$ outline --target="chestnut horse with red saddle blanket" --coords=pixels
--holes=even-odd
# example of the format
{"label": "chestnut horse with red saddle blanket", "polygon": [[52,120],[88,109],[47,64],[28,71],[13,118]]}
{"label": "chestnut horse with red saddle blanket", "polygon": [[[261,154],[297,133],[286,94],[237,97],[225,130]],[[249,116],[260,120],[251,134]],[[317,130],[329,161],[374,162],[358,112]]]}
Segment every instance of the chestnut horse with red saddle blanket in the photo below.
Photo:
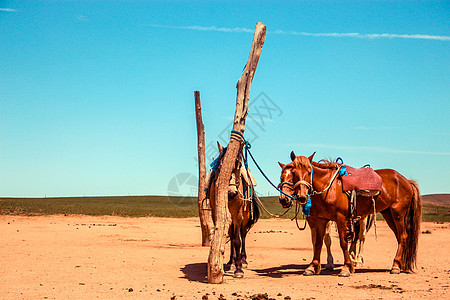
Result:
{"label": "chestnut horse with red saddle blanket", "polygon": [[310,197],[311,201],[310,217],[306,220],[314,233],[313,244],[314,251],[313,260],[305,271],[305,275],[319,274],[321,269],[320,257],[326,225],[330,220],[336,221],[341,247],[344,257],[344,265],[339,276],[348,277],[355,269],[351,261],[348,247],[347,234],[348,224],[352,221],[349,212],[353,213],[355,217],[363,218],[375,212],[381,212],[388,225],[397,237],[398,246],[391,270],[391,274],[397,274],[401,271],[410,272],[415,267],[417,252],[418,238],[421,220],[421,198],[418,185],[413,181],[407,179],[396,171],[391,169],[374,170],[381,179],[381,187],[379,193],[357,193],[354,212],[352,210],[348,195],[344,192],[343,183],[339,173],[344,164],[330,162],[322,163],[313,162],[314,154],[309,157],[296,156],[292,151],[291,155],[292,163],[285,166],[291,169],[293,176],[293,183],[291,195],[295,197],[300,205],[305,205]]}

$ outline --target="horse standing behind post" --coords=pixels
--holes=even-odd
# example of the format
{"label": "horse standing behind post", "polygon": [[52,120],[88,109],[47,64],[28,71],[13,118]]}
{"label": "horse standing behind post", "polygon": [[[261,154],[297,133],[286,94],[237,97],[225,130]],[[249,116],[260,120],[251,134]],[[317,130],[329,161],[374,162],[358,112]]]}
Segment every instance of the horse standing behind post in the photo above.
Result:
{"label": "horse standing behind post", "polygon": [[[346,236],[349,219],[349,201],[347,196],[344,192],[342,182],[336,175],[343,164],[331,163],[318,164],[312,161],[314,154],[309,157],[296,156],[292,151],[291,155],[293,162],[289,165],[293,175],[293,186],[292,193],[301,205],[305,205],[310,196],[312,204],[311,216],[308,220],[310,227],[315,229],[314,255],[313,260],[305,272],[312,275],[320,273],[320,256],[326,224],[331,220],[336,221],[340,240],[340,245],[344,255],[344,265],[339,275],[346,277],[355,271],[348,250],[348,242]],[[375,170],[382,180],[382,189],[380,194],[374,197],[374,203],[370,197],[357,196],[356,215],[362,218],[375,212],[381,212],[387,223],[397,238],[398,246],[391,270],[391,274],[398,274],[401,270],[407,272],[412,271],[415,266],[417,253],[418,237],[420,229],[421,215],[421,198],[418,185],[413,181],[407,179],[394,170],[388,169]]]}
{"label": "horse standing behind post", "polygon": [[[228,269],[234,264],[236,268],[234,274],[234,278],[243,278],[244,274],[242,267],[246,268],[247,263],[246,259],[247,257],[245,245],[246,236],[250,229],[256,222],[259,218],[260,213],[255,194],[254,187],[256,184],[247,170],[244,171],[241,160],[237,160],[233,169],[228,191],[228,208],[230,212],[232,221],[229,231],[229,235],[231,243],[230,260],[227,264]],[[208,193],[207,197],[210,201],[211,208],[213,211],[213,216],[215,216],[214,211],[216,208],[215,198],[216,189],[217,171],[211,171],[208,177],[207,184]],[[218,143],[220,154],[217,161],[219,165],[216,167],[220,168],[220,163],[222,158],[226,150]],[[215,218],[213,217],[214,224],[216,224]]]}

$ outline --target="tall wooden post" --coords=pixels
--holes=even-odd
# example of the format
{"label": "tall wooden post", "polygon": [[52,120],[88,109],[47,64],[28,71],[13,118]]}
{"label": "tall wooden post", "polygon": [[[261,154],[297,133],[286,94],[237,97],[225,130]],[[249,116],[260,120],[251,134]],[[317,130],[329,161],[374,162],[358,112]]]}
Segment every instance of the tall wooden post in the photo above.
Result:
{"label": "tall wooden post", "polygon": [[[227,193],[232,171],[243,145],[239,139],[231,138],[224,157],[221,164],[216,185],[216,207],[215,216],[216,222],[208,260],[208,283],[222,283],[224,274],[223,267],[223,261],[228,230],[231,222],[230,214],[228,208],[228,201]],[[238,81],[236,86],[237,90],[236,107],[233,129],[243,134],[244,132],[246,118],[248,114],[248,106],[251,83],[255,72],[266,36],[266,26],[262,23],[257,23],[256,26],[251,49],[247,64],[241,77]]]}
{"label": "tall wooden post", "polygon": [[213,232],[213,224],[211,210],[204,210],[204,208],[211,208],[206,206],[207,203],[202,202],[205,197],[205,187],[206,169],[205,146],[205,135],[204,126],[202,118],[200,95],[199,91],[194,92],[195,99],[196,121],[197,126],[198,144],[198,161],[199,171],[198,194],[198,204],[199,214],[202,236],[202,246],[210,246]]}

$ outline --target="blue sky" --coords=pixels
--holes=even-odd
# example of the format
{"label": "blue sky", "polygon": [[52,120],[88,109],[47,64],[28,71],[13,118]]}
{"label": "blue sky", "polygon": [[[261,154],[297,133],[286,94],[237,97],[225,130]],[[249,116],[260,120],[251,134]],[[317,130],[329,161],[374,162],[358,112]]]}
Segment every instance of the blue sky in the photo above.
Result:
{"label": "blue sky", "polygon": [[[246,133],[252,144],[252,152],[269,177],[278,183],[280,171],[277,161],[288,162],[291,149],[298,155],[308,155],[317,150],[316,159],[342,157],[347,164],[356,167],[369,163],[373,168],[392,168],[419,183],[423,194],[450,192],[450,5],[447,1],[87,1],[0,1],[0,196],[26,197],[104,195],[142,195],[193,194],[192,180],[197,174],[197,148],[193,90],[200,90],[205,124],[208,162],[214,154],[215,140],[227,139],[235,109],[236,85],[248,57],[255,24],[262,21],[267,27],[267,36],[251,89],[251,104]],[[250,163],[261,195],[276,194]]]}

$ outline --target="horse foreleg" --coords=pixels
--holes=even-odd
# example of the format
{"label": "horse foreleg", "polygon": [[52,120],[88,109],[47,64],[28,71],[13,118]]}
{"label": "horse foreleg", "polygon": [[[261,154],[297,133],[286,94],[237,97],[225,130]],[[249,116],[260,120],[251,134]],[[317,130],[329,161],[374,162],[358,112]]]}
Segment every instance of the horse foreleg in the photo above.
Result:
{"label": "horse foreleg", "polygon": [[348,250],[347,231],[347,221],[348,223],[346,216],[338,213],[336,222],[337,224],[341,249],[342,249],[344,257],[344,265],[339,275],[339,276],[344,277],[349,277],[351,273],[352,273],[356,270],[355,269],[352,262],[351,263],[350,255]]}
{"label": "horse foreleg", "polygon": [[234,249],[235,255],[235,265],[236,269],[234,273],[234,278],[243,278],[244,273],[242,269],[242,263],[241,250],[242,242],[241,244],[240,226],[234,226],[233,240],[232,241]]}
{"label": "horse foreleg", "polygon": [[235,261],[235,255],[233,242],[234,236],[234,224],[232,223],[229,228],[230,247],[230,259],[226,265],[225,266],[225,270],[231,270],[234,265]]}
{"label": "horse foreleg", "polygon": [[241,238],[242,242],[241,255],[242,267],[247,269],[248,263],[246,260],[247,257],[246,252],[246,246],[245,248],[246,241],[246,237],[247,233],[248,233],[246,228],[242,227],[241,230]]}
{"label": "horse foreleg", "polygon": [[304,272],[303,275],[307,276],[320,274],[321,268],[320,260],[320,256],[324,238],[326,227],[328,220],[316,218],[311,218],[308,220],[309,226],[310,224],[313,246],[313,259],[311,263],[308,267]]}
{"label": "horse foreleg", "polygon": [[327,252],[327,262],[326,269],[332,271],[334,268],[334,260],[331,251],[331,231],[332,223],[333,222],[329,221],[326,226],[325,236],[324,237],[324,241],[326,246]]}

